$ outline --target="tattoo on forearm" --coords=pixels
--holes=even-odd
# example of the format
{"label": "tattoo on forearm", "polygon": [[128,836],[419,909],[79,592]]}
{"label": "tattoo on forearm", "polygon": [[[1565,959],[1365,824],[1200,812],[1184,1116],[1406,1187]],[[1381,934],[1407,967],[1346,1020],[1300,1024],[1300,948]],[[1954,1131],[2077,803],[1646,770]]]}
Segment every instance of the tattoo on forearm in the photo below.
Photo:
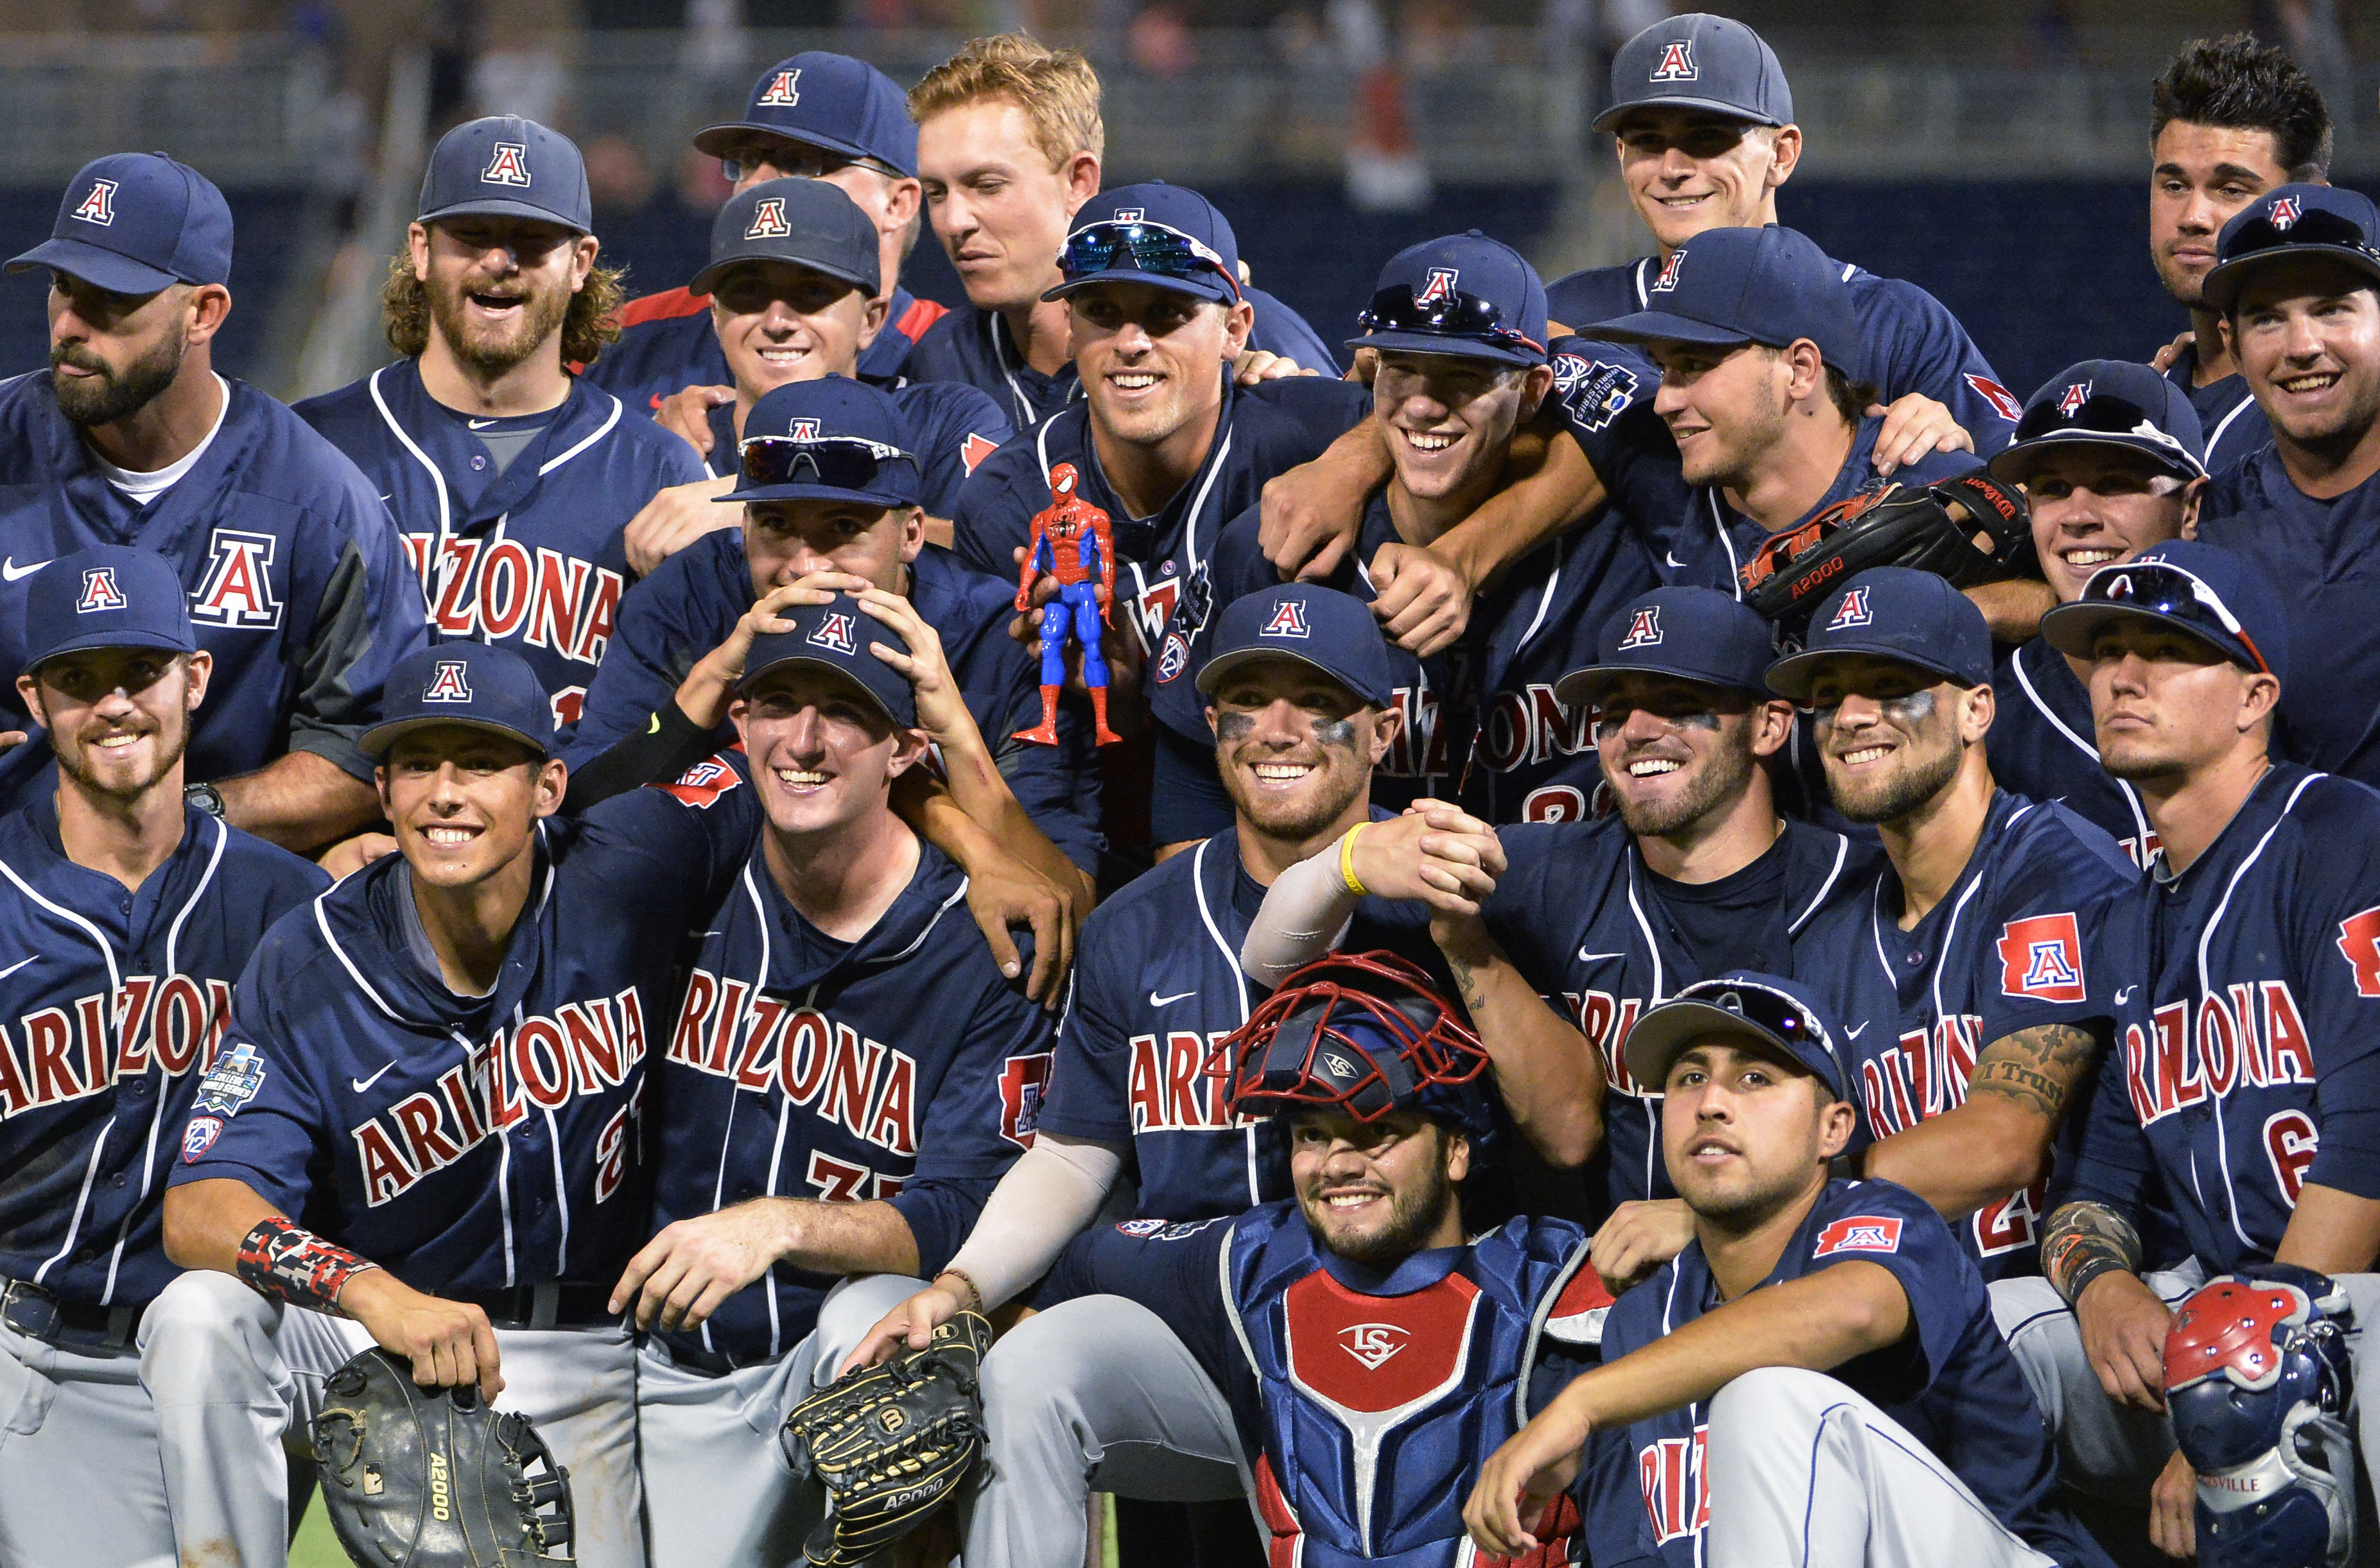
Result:
{"label": "tattoo on forearm", "polygon": [[2100,1274],[2113,1271],[2137,1272],[2143,1260],[2143,1247],[2135,1228],[2122,1213],[2105,1204],[2081,1200],[2063,1205],[2051,1214],[2043,1233],[2042,1259],[2045,1274],[2070,1305],[2084,1287]]}
{"label": "tattoo on forearm", "polygon": [[1970,1079],[1969,1094],[1995,1094],[2029,1113],[2054,1121],[2059,1116],[2073,1087],[2095,1056],[2098,1045],[2090,1031],[2061,1023],[2021,1031],[1993,1043],[1980,1056]]}
{"label": "tattoo on forearm", "polygon": [[1474,966],[1466,960],[1449,957],[1449,967],[1456,982],[1458,991],[1466,1009],[1473,1015],[1475,1020],[1486,1003],[1485,995],[1475,977]]}

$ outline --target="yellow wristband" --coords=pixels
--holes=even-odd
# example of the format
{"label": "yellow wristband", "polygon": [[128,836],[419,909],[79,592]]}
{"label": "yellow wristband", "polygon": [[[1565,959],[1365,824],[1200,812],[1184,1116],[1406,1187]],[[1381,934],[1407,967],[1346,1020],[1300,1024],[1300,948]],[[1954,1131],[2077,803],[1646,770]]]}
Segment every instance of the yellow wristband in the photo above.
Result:
{"label": "yellow wristband", "polygon": [[1372,824],[1366,820],[1350,828],[1341,840],[1339,864],[1343,883],[1350,892],[1358,897],[1368,896],[1368,891],[1359,880],[1353,867],[1352,853],[1357,836]]}

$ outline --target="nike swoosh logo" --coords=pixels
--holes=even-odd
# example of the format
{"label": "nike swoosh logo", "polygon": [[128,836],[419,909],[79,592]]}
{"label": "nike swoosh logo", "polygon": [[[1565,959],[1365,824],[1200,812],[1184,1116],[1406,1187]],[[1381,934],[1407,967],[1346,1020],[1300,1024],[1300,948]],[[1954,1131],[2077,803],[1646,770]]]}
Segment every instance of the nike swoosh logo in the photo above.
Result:
{"label": "nike swoosh logo", "polygon": [[41,956],[37,954],[25,958],[11,965],[0,970],[0,978],[5,978],[33,962]]}
{"label": "nike swoosh logo", "polygon": [[1149,995],[1149,1005],[1159,1008],[1197,994],[1195,990],[1160,997],[1153,989]]}
{"label": "nike swoosh logo", "polygon": [[0,561],[0,576],[10,582],[15,582],[38,572],[50,563],[49,559],[22,566],[16,565],[11,557]]}
{"label": "nike swoosh logo", "polygon": [[1864,1021],[1857,1027],[1846,1029],[1845,1033],[1847,1039],[1857,1039],[1864,1031],[1868,1024]]}
{"label": "nike swoosh logo", "polygon": [[1682,569],[1687,564],[1676,557],[1673,551],[1665,550],[1665,561],[1667,565],[1673,569]]}
{"label": "nike swoosh logo", "polygon": [[496,422],[494,418],[487,419],[470,419],[467,421],[468,427],[473,429],[479,429],[486,428]]}
{"label": "nike swoosh logo", "polygon": [[351,1086],[354,1092],[360,1094],[368,1092],[373,1084],[393,1068],[395,1064],[392,1061],[369,1078],[360,1080],[351,1079]]}
{"label": "nike swoosh logo", "polygon": [[1590,953],[1582,947],[1577,955],[1581,961],[1591,962],[1609,959],[1621,959],[1625,957],[1625,952]]}
{"label": "nike swoosh logo", "polygon": [[2114,1005],[2119,1007],[2125,1005],[2137,987],[2133,986],[2127,986],[2117,991],[2114,995]]}
{"label": "nike swoosh logo", "polygon": [[382,493],[379,498],[384,501],[388,501],[393,500],[393,493]]}

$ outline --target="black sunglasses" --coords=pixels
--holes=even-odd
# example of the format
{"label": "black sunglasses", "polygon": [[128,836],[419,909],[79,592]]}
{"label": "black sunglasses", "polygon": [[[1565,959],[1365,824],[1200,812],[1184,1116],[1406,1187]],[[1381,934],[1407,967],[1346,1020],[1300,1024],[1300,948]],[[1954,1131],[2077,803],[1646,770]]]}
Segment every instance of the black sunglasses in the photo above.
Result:
{"label": "black sunglasses", "polygon": [[1379,290],[1358,318],[1358,325],[1366,334],[1386,332],[1415,332],[1500,344],[1516,344],[1542,353],[1544,346],[1503,320],[1498,305],[1481,296],[1458,290],[1437,290],[1429,299],[1418,299],[1410,284],[1399,284]]}
{"label": "black sunglasses", "polygon": [[802,439],[786,436],[747,437],[738,449],[744,483],[754,488],[794,484],[806,467],[812,476],[811,482],[832,488],[868,492],[878,488],[879,477],[891,464],[906,464],[914,474],[919,469],[915,456],[899,449],[863,438],[829,436]]}
{"label": "black sunglasses", "polygon": [[1192,236],[1165,225],[1143,221],[1093,223],[1070,235],[1061,257],[1062,270],[1073,280],[1119,266],[1119,257],[1127,259],[1133,270],[1170,278],[1191,279],[1212,273],[1222,277],[1237,296],[1240,285],[1219,252]]}
{"label": "black sunglasses", "polygon": [[1851,1080],[1831,1039],[1825,1033],[1815,1015],[1788,995],[1738,981],[1690,987],[1675,999],[1695,1001],[1733,1014],[1791,1046],[1815,1046],[1834,1066],[1848,1092]]}
{"label": "black sunglasses", "polygon": [[819,179],[856,164],[892,179],[905,178],[899,171],[872,157],[856,157],[801,143],[787,142],[767,150],[754,149],[722,156],[721,172],[732,187],[763,165],[776,169],[780,177],[800,177]]}
{"label": "black sunglasses", "polygon": [[2220,259],[2229,261],[2249,254],[2286,247],[2329,246],[2355,250],[2380,261],[2380,255],[2360,224],[2341,214],[2318,210],[2303,212],[2284,228],[2272,223],[2269,217],[2244,226],[2233,244],[2231,254]]}
{"label": "black sunglasses", "polygon": [[2179,568],[2152,561],[2103,567],[2085,585],[2082,600],[2118,605],[2179,621],[2212,634],[2210,640],[2228,639],[2246,650],[2260,672],[2272,673],[2269,665],[2241,623],[2217,594],[2198,577]]}

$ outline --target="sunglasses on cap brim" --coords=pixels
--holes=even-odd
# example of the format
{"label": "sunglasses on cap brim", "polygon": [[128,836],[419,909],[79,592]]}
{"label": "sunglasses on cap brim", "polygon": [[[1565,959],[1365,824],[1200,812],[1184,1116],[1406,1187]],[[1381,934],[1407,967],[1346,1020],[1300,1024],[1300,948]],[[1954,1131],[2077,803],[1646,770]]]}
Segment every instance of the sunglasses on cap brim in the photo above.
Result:
{"label": "sunglasses on cap brim", "polygon": [[2361,252],[2380,267],[2380,249],[2375,249],[2361,225],[2341,214],[2319,210],[2304,212],[2285,229],[2275,226],[2268,218],[2245,226],[2237,237],[2231,254],[2221,259],[2225,263],[2268,250],[2311,247],[2334,247]]}
{"label": "sunglasses on cap brim", "polygon": [[1220,276],[1237,297],[1240,284],[1219,252],[1190,235],[1162,224],[1142,220],[1090,223],[1070,235],[1061,257],[1062,269],[1072,281],[1123,265],[1145,273],[1185,280]]}
{"label": "sunglasses on cap brim", "polygon": [[[1727,982],[1690,987],[1671,999],[1678,1002],[1692,1002],[1734,1015],[1791,1047],[1812,1045],[1836,1065],[1839,1075],[1843,1070],[1833,1043],[1814,1014],[1792,997],[1768,988],[1741,982]],[[1794,1064],[1806,1069],[1797,1055]]]}
{"label": "sunglasses on cap brim", "polygon": [[893,464],[906,464],[914,476],[919,469],[915,456],[897,448],[860,437],[822,437],[808,440],[779,436],[757,436],[745,439],[738,448],[742,477],[748,488],[759,488],[802,483],[806,469],[810,482],[830,488],[860,491],[878,490],[880,476]]}
{"label": "sunglasses on cap brim", "polygon": [[1402,331],[1473,340],[1492,344],[1523,346],[1542,355],[1545,347],[1502,320],[1500,309],[1494,302],[1466,292],[1441,289],[1427,300],[1417,299],[1410,284],[1399,284],[1379,290],[1358,318],[1358,327],[1367,334]]}
{"label": "sunglasses on cap brim", "polygon": [[2017,444],[2081,432],[2127,437],[2152,445],[2193,474],[2204,474],[2204,464],[2178,439],[2160,428],[2149,411],[2131,400],[2111,393],[2088,396],[2069,414],[2054,403],[2044,402],[2025,411],[2019,423],[2015,439]]}
{"label": "sunglasses on cap brim", "polygon": [[2103,567],[2085,585],[2082,602],[2106,604],[2158,615],[2231,639],[2247,651],[2261,673],[2272,674],[2269,664],[2236,616],[2211,587],[2184,569],[2162,562],[2138,561]]}

